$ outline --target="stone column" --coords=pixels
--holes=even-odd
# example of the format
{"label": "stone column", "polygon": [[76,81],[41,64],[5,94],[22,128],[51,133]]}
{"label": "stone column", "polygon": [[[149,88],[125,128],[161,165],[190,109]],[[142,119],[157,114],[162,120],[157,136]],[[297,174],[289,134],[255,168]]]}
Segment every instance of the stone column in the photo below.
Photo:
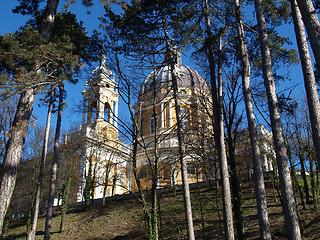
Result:
{"label": "stone column", "polygon": [[98,101],[97,108],[97,119],[95,120],[100,121],[104,121],[104,109],[105,107],[103,102],[102,101],[101,97],[100,97],[96,100]]}
{"label": "stone column", "polygon": [[109,102],[108,100],[109,109],[110,107],[109,111],[109,115],[108,122],[111,124],[113,124],[114,108],[113,110],[113,102],[111,99]]}
{"label": "stone column", "polygon": [[201,125],[201,121],[200,112],[199,101],[196,102],[197,108],[197,115],[198,129]]}
{"label": "stone column", "polygon": [[165,116],[164,108],[164,104],[165,103],[161,102],[161,128],[164,128],[164,121],[165,117],[164,114]]}
{"label": "stone column", "polygon": [[169,127],[172,127],[173,125],[173,121],[172,117],[173,113],[172,115],[172,108],[173,110],[172,106],[172,102],[173,101],[169,100]]}
{"label": "stone column", "polygon": [[114,126],[117,127],[118,123],[118,104],[119,104],[117,100],[115,103],[115,107],[114,112],[115,110],[114,119]]}

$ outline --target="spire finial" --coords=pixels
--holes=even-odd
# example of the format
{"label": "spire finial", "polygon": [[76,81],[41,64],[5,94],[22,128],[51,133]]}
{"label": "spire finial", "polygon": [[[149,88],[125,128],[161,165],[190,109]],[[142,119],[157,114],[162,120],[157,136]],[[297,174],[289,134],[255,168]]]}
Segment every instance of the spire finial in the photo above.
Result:
{"label": "spire finial", "polygon": [[104,52],[103,51],[100,57],[100,66],[101,66],[105,65],[106,59],[105,54],[104,56]]}

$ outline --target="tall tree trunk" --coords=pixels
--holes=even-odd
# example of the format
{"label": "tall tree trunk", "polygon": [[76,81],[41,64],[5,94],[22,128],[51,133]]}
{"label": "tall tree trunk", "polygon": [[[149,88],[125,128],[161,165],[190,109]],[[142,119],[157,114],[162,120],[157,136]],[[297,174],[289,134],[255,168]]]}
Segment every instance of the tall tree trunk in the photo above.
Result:
{"label": "tall tree trunk", "polygon": [[[301,20],[301,15],[307,31],[309,38],[310,43],[314,54],[317,65],[317,68],[320,69],[320,25],[317,12],[314,7],[313,2],[312,0],[290,0],[292,8],[292,11],[294,11],[298,13],[297,18],[299,15],[299,19],[295,19],[299,21]],[[298,5],[300,10],[301,14],[296,9],[296,5]]]}
{"label": "tall tree trunk", "polygon": [[[1,183],[0,188],[0,234],[2,234],[2,230],[5,216],[9,205],[14,188],[17,174],[17,167],[20,161],[22,150],[24,144],[31,115],[36,94],[36,89],[32,88],[26,90],[21,94],[19,104],[15,116],[14,122],[12,128],[10,132],[10,137],[6,147],[6,152],[3,163],[3,167],[1,171],[0,180]],[[42,36],[47,40],[49,39],[49,34],[56,15],[57,5],[58,7],[59,0],[47,0],[46,12],[45,10],[42,26],[47,30],[45,32],[41,30],[39,31]]]}
{"label": "tall tree trunk", "polygon": [[239,0],[234,0],[237,23],[237,28],[240,42],[241,56],[243,68],[242,73],[242,86],[246,109],[250,141],[253,161],[254,172],[255,190],[256,194],[257,208],[259,219],[260,239],[271,239],[270,226],[268,216],[266,194],[263,174],[259,147],[258,142],[259,142],[258,138],[255,118],[252,100],[250,85],[250,65],[245,38],[242,22],[241,10]]}
{"label": "tall tree trunk", "polygon": [[[308,32],[309,37],[311,44],[315,57],[317,56],[316,60],[319,67],[320,61],[320,25],[318,19],[317,14],[313,8],[314,12],[306,13],[307,7],[311,12],[310,8],[313,7],[312,1],[306,0],[302,3],[298,1],[301,12],[300,13],[296,0],[290,0],[291,5],[295,31],[301,62],[303,73],[309,111],[312,130],[312,135],[318,164],[320,164],[320,106],[316,83],[310,55],[306,36],[302,19],[305,21],[305,25]],[[318,24],[317,28],[312,28],[309,24],[313,23],[308,21],[314,21],[313,25],[314,24]],[[317,68],[320,70],[320,67]]]}
{"label": "tall tree trunk", "polygon": [[42,36],[48,41],[49,41],[51,30],[53,26],[56,14],[58,5],[59,5],[59,0],[47,0],[47,4],[43,15],[42,22],[40,25],[39,31]]}
{"label": "tall tree trunk", "polygon": [[[208,52],[212,93],[213,105],[214,109],[215,129],[215,134],[214,136],[220,165],[220,169],[222,188],[223,205],[224,213],[224,219],[225,231],[226,239],[230,240],[234,240],[234,232],[233,223],[232,208],[230,188],[229,177],[227,162],[226,152],[224,138],[223,114],[222,101],[222,82],[219,81],[219,90],[217,87],[215,79],[215,72],[214,55],[212,47],[209,47]],[[205,0],[205,17],[207,28],[206,33],[208,38],[212,37],[211,26],[209,14],[208,0]]]}
{"label": "tall tree trunk", "polygon": [[300,229],[298,215],[296,207],[290,174],[287,158],[286,148],[283,133],[276,91],[272,70],[272,61],[269,46],[269,42],[262,0],[255,0],[255,6],[257,19],[259,30],[259,36],[262,58],[264,83],[266,90],[267,97],[273,136],[274,145],[276,154],[282,198],[282,203],[285,219],[287,230],[287,235],[288,239],[301,239]]}
{"label": "tall tree trunk", "polygon": [[57,174],[57,169],[59,154],[59,147],[60,133],[62,116],[63,104],[64,86],[62,82],[59,86],[59,100],[58,113],[56,129],[55,136],[54,150],[54,154],[52,162],[52,168],[51,173],[50,184],[47,208],[47,212],[44,237],[45,240],[49,240],[50,238],[50,234],[52,219],[53,211],[54,197]]}
{"label": "tall tree trunk", "polygon": [[181,172],[183,188],[184,203],[185,209],[185,214],[187,226],[188,238],[189,240],[193,240],[195,239],[193,223],[192,210],[190,193],[189,184],[188,178],[187,167],[185,160],[186,154],[186,149],[183,130],[181,119],[181,113],[180,104],[178,100],[178,87],[177,80],[174,63],[173,59],[175,59],[174,53],[172,51],[173,47],[170,45],[169,40],[168,34],[166,31],[167,44],[170,50],[171,56],[169,64],[172,78],[173,96],[175,105],[175,109],[177,125],[177,133],[179,153],[179,157],[181,168]]}
{"label": "tall tree trunk", "polygon": [[193,223],[192,210],[190,193],[189,184],[188,178],[187,167],[185,160],[186,154],[186,149],[184,140],[184,136],[182,130],[181,113],[177,95],[178,93],[178,89],[176,76],[174,70],[173,72],[174,65],[172,64],[171,66],[172,82],[174,94],[175,110],[176,114],[177,126],[177,133],[179,148],[179,156],[181,167],[181,171],[183,187],[184,200],[185,210],[187,225],[188,238],[189,240],[193,240],[195,239]]}
{"label": "tall tree trunk", "polygon": [[35,237],[36,230],[39,211],[39,207],[40,203],[43,180],[45,168],[46,157],[47,153],[47,149],[49,137],[51,118],[52,108],[53,104],[53,100],[55,92],[55,87],[51,86],[51,92],[49,102],[45,132],[44,138],[43,141],[43,145],[41,158],[41,162],[39,175],[37,184],[35,201],[34,204],[34,212],[31,231],[28,234],[27,239],[29,240],[33,240]]}
{"label": "tall tree trunk", "polygon": [[240,183],[237,173],[237,166],[236,161],[235,150],[234,141],[233,141],[231,129],[228,129],[228,137],[227,141],[228,151],[228,157],[230,168],[230,178],[232,194],[232,200],[234,217],[238,240],[244,240],[245,238],[245,229],[243,216],[242,197]]}
{"label": "tall tree trunk", "polygon": [[64,222],[67,210],[69,194],[70,190],[71,180],[71,172],[67,170],[66,169],[67,175],[68,176],[65,176],[63,180],[62,193],[61,200],[62,198],[61,212],[62,210],[61,215],[60,228],[60,232],[61,234],[64,230]]}
{"label": "tall tree trunk", "polygon": [[303,187],[306,198],[306,204],[310,204],[310,200],[309,189],[306,173],[305,164],[304,166],[305,162],[304,159],[300,151],[299,153],[299,158],[301,169],[301,174],[303,182]]}
{"label": "tall tree trunk", "polygon": [[2,229],[7,210],[10,203],[11,197],[14,190],[17,173],[18,164],[20,163],[21,159],[22,150],[25,140],[31,115],[36,94],[36,90],[33,88],[31,88],[22,93],[18,104],[17,109],[11,130],[10,131],[10,137],[7,143],[6,147],[6,151],[2,167],[0,179],[1,180],[0,191],[0,232],[2,235]]}
{"label": "tall tree trunk", "polygon": [[[299,184],[297,180],[297,177],[295,168],[292,156],[292,154],[290,146],[286,137],[285,138],[285,143],[287,150],[287,152],[288,160],[290,164],[292,183],[294,191],[295,196],[295,200],[298,207],[299,204],[297,196],[297,192],[299,189]],[[302,199],[303,201],[303,198]]]}

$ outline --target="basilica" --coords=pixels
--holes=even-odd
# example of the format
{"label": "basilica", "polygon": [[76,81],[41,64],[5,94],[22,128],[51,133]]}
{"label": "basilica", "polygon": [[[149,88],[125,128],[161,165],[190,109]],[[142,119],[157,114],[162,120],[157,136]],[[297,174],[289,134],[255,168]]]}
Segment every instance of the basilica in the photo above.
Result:
{"label": "basilica", "polygon": [[[91,74],[82,91],[83,100],[82,121],[80,128],[64,136],[63,144],[59,148],[59,168],[55,205],[60,205],[62,184],[65,178],[71,177],[71,184],[69,198],[69,204],[75,204],[84,203],[89,192],[90,199],[102,199],[106,197],[123,195],[151,189],[156,182],[156,188],[167,188],[182,185],[178,148],[176,108],[173,96],[171,68],[167,65],[162,66],[154,70],[141,82],[139,92],[134,104],[130,106],[132,110],[131,120],[135,127],[125,126],[135,131],[127,131],[127,138],[136,139],[136,145],[126,143],[120,140],[125,131],[123,129],[123,120],[119,118],[119,101],[121,101],[121,92],[113,74],[105,64],[105,58],[101,57],[99,66]],[[182,64],[181,55],[177,54],[174,72],[177,78],[178,88],[177,101],[181,110],[181,122],[186,152],[184,159],[186,163],[189,183],[194,184],[219,180],[219,174],[213,138],[213,120],[211,94],[210,87],[205,79],[195,70],[188,66]],[[20,166],[15,193],[15,212],[23,212],[29,204],[25,189],[31,189],[29,194],[31,199],[34,182],[37,171],[39,163],[39,158],[27,161]],[[250,177],[252,168],[249,139],[247,130],[243,130],[239,135],[239,139],[236,151],[240,175]],[[268,172],[273,171],[273,164],[275,156],[272,144],[272,134],[260,125],[258,129],[260,147],[263,161],[264,171]],[[42,208],[46,206],[49,186],[43,186]],[[45,177],[50,176],[50,155],[49,153]],[[48,183],[49,179],[44,179],[44,183]]]}
{"label": "basilica", "polygon": [[[147,190],[151,188],[154,178],[157,178],[157,188],[171,187],[182,184],[182,180],[178,152],[178,141],[176,131],[177,126],[172,86],[172,78],[170,68],[166,65],[152,71],[142,83],[137,100],[133,106],[134,112],[132,119],[138,130],[137,136],[139,142],[136,149],[124,143],[119,140],[118,110],[120,93],[112,73],[107,67],[103,58],[99,65],[93,72],[83,91],[83,114],[81,130],[84,141],[81,156],[80,172],[82,173],[77,196],[77,201],[83,201],[86,180],[89,175],[95,179],[94,198],[136,192],[141,188]],[[175,67],[174,71],[177,77],[178,85],[178,101],[181,111],[181,120],[186,148],[186,154],[184,158],[187,164],[187,168],[189,183],[198,183],[208,181],[213,181],[219,178],[218,167],[214,157],[213,120],[211,94],[210,87],[205,79],[195,70],[188,66],[182,64],[180,53],[175,60]],[[273,156],[267,158],[267,152],[263,155],[265,170],[268,172],[271,168]],[[266,129],[260,126],[260,139],[272,137]],[[265,139],[262,144],[265,150]]]}
{"label": "basilica", "polygon": [[[142,83],[137,101],[134,105],[134,119],[138,124],[139,131],[138,136],[139,142],[135,156],[135,164],[133,164],[133,149],[119,140],[118,118],[119,94],[118,87],[112,74],[105,64],[106,60],[102,59],[99,67],[94,70],[83,91],[83,114],[81,130],[84,140],[84,148],[81,158],[81,178],[78,195],[78,201],[82,201],[87,175],[95,176],[96,186],[94,192],[94,198],[101,198],[104,194],[108,196],[138,191],[136,178],[138,177],[144,190],[151,189],[152,177],[157,178],[159,188],[173,186],[182,184],[180,169],[178,161],[178,142],[176,134],[176,121],[172,87],[172,79],[169,66],[164,66],[151,72]],[[213,172],[203,170],[214,169],[209,166],[213,155],[211,98],[209,85],[195,70],[181,63],[181,55],[176,58],[175,71],[178,78],[178,99],[181,111],[182,123],[187,149],[186,159],[190,183],[201,182],[211,179]],[[156,161],[159,166],[158,175],[154,176],[153,168]],[[136,171],[137,175],[132,174]]]}

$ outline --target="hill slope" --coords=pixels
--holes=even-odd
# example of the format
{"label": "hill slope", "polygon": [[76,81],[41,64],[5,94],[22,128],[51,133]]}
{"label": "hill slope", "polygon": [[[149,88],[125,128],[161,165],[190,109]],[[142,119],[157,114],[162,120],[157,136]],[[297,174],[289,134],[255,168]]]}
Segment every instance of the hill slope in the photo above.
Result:
{"label": "hill slope", "polygon": [[[64,233],[59,233],[60,220],[59,211],[56,211],[52,226],[52,234],[51,239],[67,240],[72,239],[86,240],[129,239],[148,239],[145,230],[144,218],[141,206],[137,199],[129,199],[125,200],[119,200],[107,201],[106,206],[97,205],[86,211],[81,207],[69,209],[66,219]],[[193,213],[197,239],[224,239],[223,229],[221,199],[221,195],[213,189],[202,188],[193,190],[192,197]],[[186,228],[184,222],[184,210],[181,192],[161,193],[160,200],[160,224],[159,233],[162,239],[186,239]],[[251,187],[243,187],[244,215],[247,239],[259,239],[259,234],[254,189]],[[285,235],[286,233],[282,210],[279,199],[272,194],[273,190],[269,189],[268,194],[268,199],[269,215],[273,239],[286,239]],[[313,240],[320,239],[320,213],[311,206],[306,210],[302,210],[299,205],[300,221],[302,226],[304,239]],[[12,224],[5,234],[3,235],[3,239],[9,240],[16,239],[25,239],[25,223],[21,222],[17,222]],[[43,216],[39,221],[38,229],[36,239],[43,239],[43,234],[45,219]]]}

